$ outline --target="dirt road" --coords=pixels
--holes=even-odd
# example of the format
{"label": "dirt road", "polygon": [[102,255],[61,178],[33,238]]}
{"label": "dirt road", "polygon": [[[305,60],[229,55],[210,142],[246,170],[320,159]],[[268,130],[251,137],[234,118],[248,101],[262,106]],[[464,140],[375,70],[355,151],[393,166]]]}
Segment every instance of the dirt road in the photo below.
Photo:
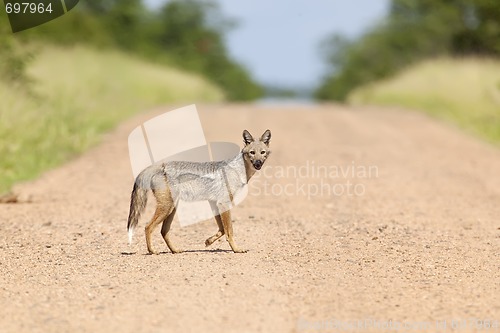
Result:
{"label": "dirt road", "polygon": [[203,241],[217,231],[214,220],[183,228],[174,223],[172,239],[187,252],[175,255],[168,253],[158,229],[153,243],[166,253],[156,256],[146,255],[142,218],[131,248],[127,245],[126,223],[132,180],[127,150],[127,137],[132,128],[169,107],[132,119],[107,136],[99,147],[34,181],[15,188],[28,203],[0,204],[0,332],[209,332],[398,331],[450,331],[458,319],[461,331],[495,332],[493,319],[500,320],[500,150],[420,114],[395,110],[345,108],[340,106],[198,106],[208,141],[240,142],[243,128],[255,133],[271,128],[273,153],[260,176],[256,177],[246,200],[233,211],[236,243],[249,251],[245,254],[233,254],[224,239],[206,249]]}

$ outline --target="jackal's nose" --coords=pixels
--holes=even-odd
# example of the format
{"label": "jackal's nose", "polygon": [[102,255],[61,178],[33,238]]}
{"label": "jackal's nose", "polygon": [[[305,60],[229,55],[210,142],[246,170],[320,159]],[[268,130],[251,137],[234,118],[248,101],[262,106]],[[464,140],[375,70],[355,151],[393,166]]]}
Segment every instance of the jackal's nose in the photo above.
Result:
{"label": "jackal's nose", "polygon": [[253,161],[255,162],[253,163],[255,168],[258,170],[260,170],[261,166],[262,168],[263,162],[259,160],[255,160],[257,161]]}

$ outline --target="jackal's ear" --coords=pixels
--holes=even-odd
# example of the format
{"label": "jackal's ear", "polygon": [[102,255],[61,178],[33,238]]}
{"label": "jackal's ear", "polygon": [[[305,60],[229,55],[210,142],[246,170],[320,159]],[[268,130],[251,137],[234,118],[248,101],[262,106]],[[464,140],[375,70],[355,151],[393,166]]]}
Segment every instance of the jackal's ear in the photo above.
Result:
{"label": "jackal's ear", "polygon": [[262,142],[268,146],[269,146],[270,141],[271,137],[271,133],[269,129],[265,131],[261,137],[260,140]]}
{"label": "jackal's ear", "polygon": [[250,133],[246,130],[244,130],[243,133],[243,137],[245,145],[247,145],[255,141],[254,140],[254,139]]}

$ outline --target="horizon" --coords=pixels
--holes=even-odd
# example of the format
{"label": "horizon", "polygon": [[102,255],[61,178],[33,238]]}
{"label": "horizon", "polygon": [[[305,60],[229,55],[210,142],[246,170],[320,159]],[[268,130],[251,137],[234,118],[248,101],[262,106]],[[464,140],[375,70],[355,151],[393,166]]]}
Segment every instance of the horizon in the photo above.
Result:
{"label": "horizon", "polygon": [[[237,27],[226,33],[226,42],[230,55],[239,63],[248,69],[254,79],[265,87],[277,87],[295,90],[313,90],[328,72],[326,62],[322,57],[320,50],[321,41],[333,34],[340,34],[350,38],[356,38],[362,35],[367,29],[383,19],[388,11],[389,1],[356,0],[348,3],[339,1],[315,0],[315,6],[311,6],[311,1],[299,0],[276,0],[272,2],[249,0],[218,0],[219,7],[224,16],[237,21]],[[169,0],[145,0],[145,4],[152,9],[158,8]],[[278,11],[287,14],[276,17]]]}

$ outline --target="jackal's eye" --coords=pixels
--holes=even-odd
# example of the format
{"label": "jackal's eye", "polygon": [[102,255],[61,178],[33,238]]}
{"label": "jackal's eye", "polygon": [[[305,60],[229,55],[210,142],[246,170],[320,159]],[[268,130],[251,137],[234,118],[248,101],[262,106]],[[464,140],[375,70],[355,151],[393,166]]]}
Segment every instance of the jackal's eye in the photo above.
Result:
{"label": "jackal's eye", "polygon": [[249,152],[251,155],[255,155],[255,150],[254,152],[253,150]]}
{"label": "jackal's eye", "polygon": [[266,153],[265,149],[264,151],[263,149],[261,152],[261,155],[265,155]]}

